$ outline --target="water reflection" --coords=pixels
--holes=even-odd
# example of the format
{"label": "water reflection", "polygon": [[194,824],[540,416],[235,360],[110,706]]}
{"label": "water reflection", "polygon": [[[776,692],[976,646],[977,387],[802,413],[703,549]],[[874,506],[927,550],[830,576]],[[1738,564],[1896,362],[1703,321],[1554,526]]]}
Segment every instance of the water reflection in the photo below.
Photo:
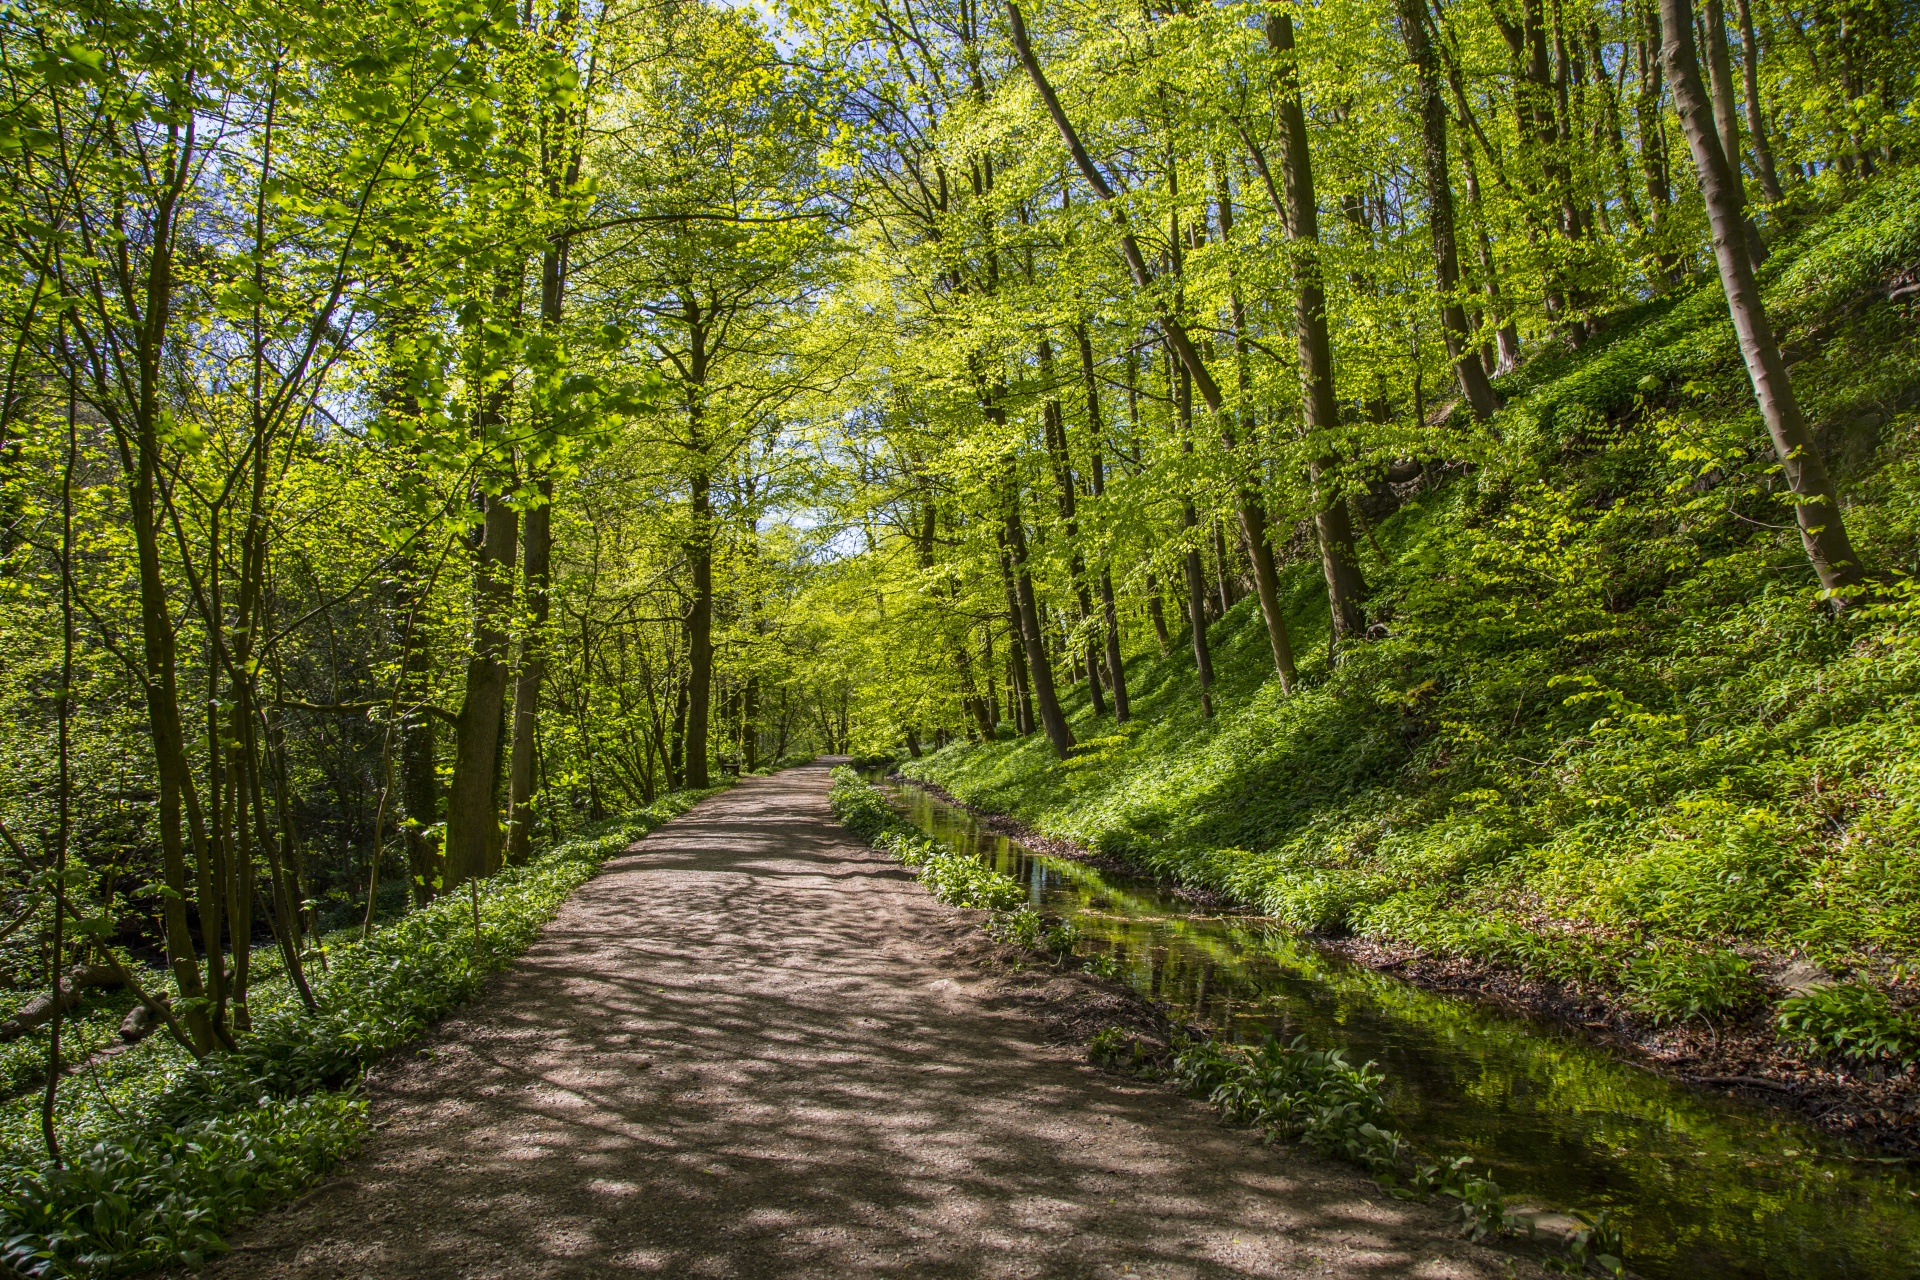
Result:
{"label": "water reflection", "polygon": [[1430,1154],[1467,1154],[1494,1168],[1513,1202],[1556,1208],[1612,1209],[1628,1235],[1630,1263],[1646,1277],[1862,1278],[1908,1280],[1920,1275],[1920,1185],[1904,1167],[1887,1165],[1784,1114],[1663,1080],[1611,1058],[1567,1029],[1506,1014],[1469,1000],[1437,995],[1320,950],[1290,932],[1250,919],[1198,914],[1151,884],[1034,854],[917,788],[901,785],[893,796],[919,828],[986,861],[1026,886],[1033,906],[1077,920],[1083,953],[1109,953],[1136,990],[1244,1039],[1305,1033],[1315,1044],[1347,1046],[1354,1060],[1374,1059],[1387,1071],[1391,1100],[1407,1131]]}

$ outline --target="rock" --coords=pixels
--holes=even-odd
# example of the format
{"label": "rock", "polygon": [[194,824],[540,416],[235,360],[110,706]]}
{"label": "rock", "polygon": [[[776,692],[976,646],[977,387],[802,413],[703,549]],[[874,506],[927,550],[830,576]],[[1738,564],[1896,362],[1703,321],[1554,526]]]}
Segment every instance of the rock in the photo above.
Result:
{"label": "rock", "polygon": [[1836,978],[1808,960],[1796,959],[1784,968],[1773,974],[1771,981],[1794,996],[1806,995],[1812,991],[1836,985]]}
{"label": "rock", "polygon": [[1563,1242],[1571,1240],[1576,1233],[1584,1229],[1586,1224],[1569,1214],[1544,1210],[1523,1208],[1509,1211],[1510,1218],[1517,1228],[1536,1236]]}

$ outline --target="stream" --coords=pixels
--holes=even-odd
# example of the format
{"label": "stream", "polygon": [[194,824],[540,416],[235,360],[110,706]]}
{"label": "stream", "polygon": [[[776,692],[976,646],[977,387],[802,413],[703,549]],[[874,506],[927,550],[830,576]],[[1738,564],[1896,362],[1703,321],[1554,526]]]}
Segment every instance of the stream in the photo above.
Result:
{"label": "stream", "polygon": [[1386,1071],[1388,1097],[1404,1131],[1428,1157],[1464,1155],[1492,1169],[1512,1205],[1558,1210],[1610,1208],[1626,1236],[1628,1266],[1649,1280],[1849,1278],[1907,1280],[1920,1276],[1920,1181],[1904,1162],[1877,1158],[1782,1111],[1667,1080],[1615,1058],[1573,1029],[1508,1013],[1472,999],[1430,992],[1318,948],[1300,935],[1255,918],[1201,914],[1153,883],[1035,853],[909,783],[892,787],[892,799],[920,829],[1025,884],[1031,906],[1076,922],[1080,955],[1111,955],[1127,983],[1174,1014],[1199,1019],[1243,1042],[1304,1034],[1314,1047],[1344,1046],[1353,1062],[1375,1061]]}

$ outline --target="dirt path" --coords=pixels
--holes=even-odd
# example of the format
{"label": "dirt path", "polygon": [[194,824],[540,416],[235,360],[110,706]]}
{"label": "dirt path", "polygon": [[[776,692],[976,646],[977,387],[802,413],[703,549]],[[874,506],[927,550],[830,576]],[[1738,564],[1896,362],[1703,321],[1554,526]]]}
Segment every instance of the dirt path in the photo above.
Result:
{"label": "dirt path", "polygon": [[1535,1271],[1457,1239],[1431,1208],[1398,1204],[1348,1169],[1221,1129],[1200,1105],[1096,1071],[1045,1039],[991,978],[942,954],[952,919],[895,863],[853,841],[828,819],[823,766],[746,781],[652,834],[576,894],[532,950],[467,1010],[376,1071],[369,1084],[378,1129],[359,1156],[310,1196],[261,1220],[209,1274],[225,1280],[339,1277],[822,1277],[1502,1277]]}

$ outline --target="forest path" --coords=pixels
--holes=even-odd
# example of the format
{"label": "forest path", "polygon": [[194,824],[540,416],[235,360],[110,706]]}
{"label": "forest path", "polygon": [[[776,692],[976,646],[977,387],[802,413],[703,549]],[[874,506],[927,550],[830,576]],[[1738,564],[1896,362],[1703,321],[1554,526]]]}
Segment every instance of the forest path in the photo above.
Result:
{"label": "forest path", "polygon": [[1457,1240],[1431,1207],[1400,1204],[1346,1168],[1222,1129],[1198,1103],[1096,1071],[1045,1039],[989,976],[942,953],[955,922],[897,863],[847,836],[827,814],[827,770],[818,764],[744,782],[657,830],[580,889],[534,946],[471,1006],[377,1068],[368,1081],[377,1128],[358,1155],[309,1196],[260,1220],[208,1273],[224,1280],[341,1277],[995,1277],[1488,1277],[1537,1274],[1533,1267]]}

